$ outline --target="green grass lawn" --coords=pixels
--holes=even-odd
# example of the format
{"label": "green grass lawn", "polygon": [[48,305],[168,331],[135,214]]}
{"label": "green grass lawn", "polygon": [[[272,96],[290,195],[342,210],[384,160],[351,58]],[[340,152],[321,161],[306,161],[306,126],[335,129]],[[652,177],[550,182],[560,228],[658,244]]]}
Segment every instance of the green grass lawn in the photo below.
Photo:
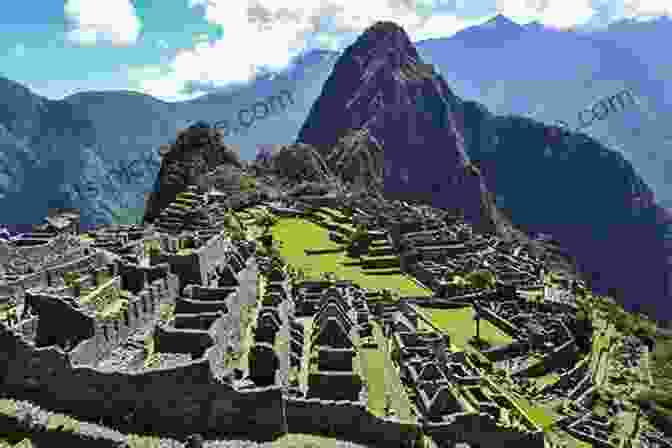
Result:
{"label": "green grass lawn", "polygon": [[543,387],[552,384],[556,383],[560,378],[561,377],[557,374],[552,373],[550,374],[531,379],[536,383],[537,387]]}
{"label": "green grass lawn", "polygon": [[522,398],[513,398],[516,402],[527,414],[532,421],[545,430],[551,426],[555,421],[554,416],[548,411],[542,407],[533,404],[526,399]]}
{"label": "green grass lawn", "polygon": [[351,280],[363,288],[372,289],[390,288],[397,291],[402,295],[425,296],[431,296],[433,292],[419,286],[411,279],[404,275],[366,275],[359,266],[347,266],[343,264],[356,262],[359,260],[348,257],[345,253],[331,253],[315,255],[306,255],[305,249],[336,249],[341,246],[328,239],[328,230],[314,223],[298,218],[281,218],[278,223],[272,229],[273,237],[282,243],[280,250],[281,255],[285,257],[290,264],[305,271],[308,278],[318,278],[322,272],[334,272],[336,276],[342,279]]}
{"label": "green grass lawn", "polygon": [[[467,307],[455,309],[423,308],[421,309],[428,314],[434,324],[449,334],[451,338],[451,343],[458,347],[463,348],[468,346],[468,342],[476,333],[476,326],[473,317],[473,307]],[[481,319],[480,324],[480,337],[492,345],[512,344],[513,339],[486,320]]]}
{"label": "green grass lawn", "polygon": [[368,409],[375,415],[380,416],[384,416],[385,400],[384,352],[378,349],[361,349],[360,353],[364,360],[364,366],[367,384],[369,385],[368,396]]}
{"label": "green grass lawn", "polygon": [[292,433],[286,434],[272,442],[271,447],[275,448],[336,448],[338,439],[308,434]]}

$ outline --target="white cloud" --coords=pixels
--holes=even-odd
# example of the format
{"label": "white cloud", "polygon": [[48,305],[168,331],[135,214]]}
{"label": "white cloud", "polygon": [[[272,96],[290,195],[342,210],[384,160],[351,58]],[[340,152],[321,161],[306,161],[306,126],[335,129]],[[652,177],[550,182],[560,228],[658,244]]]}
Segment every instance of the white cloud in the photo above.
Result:
{"label": "white cloud", "polygon": [[303,51],[316,48],[339,50],[352,43],[360,33],[377,21],[386,20],[394,21],[403,27],[413,41],[439,37],[448,37],[464,28],[481,23],[500,12],[520,24],[538,21],[548,26],[567,28],[589,22],[608,2],[612,20],[633,15],[662,14],[672,8],[668,0],[367,0],[190,0],[190,6],[201,8],[208,22],[222,27],[222,39],[208,42],[200,36],[195,36],[193,48],[178,52],[161,76],[148,78],[133,78],[147,93],[168,99],[184,99],[178,93],[193,81],[207,86],[222,87],[248,82],[265,69],[275,70],[286,67],[293,56]]}
{"label": "white cloud", "polygon": [[105,41],[117,46],[125,46],[133,44],[137,41],[141,28],[141,23],[130,0],[106,0],[102,2],[98,0],[67,0],[64,9],[66,20],[68,27],[67,37],[70,42],[85,46],[94,45],[101,41]]}

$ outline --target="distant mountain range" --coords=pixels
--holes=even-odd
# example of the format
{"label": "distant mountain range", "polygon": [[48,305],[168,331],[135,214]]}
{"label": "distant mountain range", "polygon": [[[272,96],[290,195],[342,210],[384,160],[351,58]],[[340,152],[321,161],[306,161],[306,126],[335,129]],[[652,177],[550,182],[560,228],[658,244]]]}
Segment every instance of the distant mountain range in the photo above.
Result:
{"label": "distant mountain range", "polygon": [[[131,161],[149,155],[158,162],[158,147],[174,140],[178,131],[197,121],[213,123],[227,119],[237,119],[239,110],[250,107],[256,102],[284,90],[292,92],[292,100],[286,102],[286,108],[255,122],[247,132],[227,137],[227,143],[238,148],[244,160],[254,158],[256,143],[292,142],[335,59],[336,52],[314,52],[299,60],[293,69],[271,78],[261,79],[248,86],[229,93],[212,93],[190,101],[170,103],[139,93],[127,91],[80,92],[61,100],[49,100],[33,93],[19,83],[0,77],[0,210],[13,210],[0,216],[0,222],[14,228],[41,222],[49,208],[73,206],[82,209],[82,222],[86,224],[110,223],[116,208],[144,208],[145,193],[151,190],[158,170],[139,174],[128,182],[110,176],[110,170],[123,161]],[[249,115],[242,116],[249,121]]]}
{"label": "distant mountain range", "polygon": [[672,207],[672,134],[666,125],[672,113],[672,65],[659,49],[659,43],[668,41],[672,33],[672,20],[665,18],[643,23],[631,21],[617,23],[603,31],[589,33],[556,30],[534,23],[521,26],[502,16],[498,16],[484,24],[466,29],[449,38],[425,40],[417,44],[418,52],[428,62],[434,63],[456,94],[465,99],[479,102],[498,115],[522,115],[550,124],[562,119],[573,128],[579,127],[578,113],[603,98],[628,88],[637,98],[641,106],[628,107],[625,111],[611,114],[603,121],[596,120],[584,132],[611,148],[619,151],[635,168],[651,187],[661,204]]}

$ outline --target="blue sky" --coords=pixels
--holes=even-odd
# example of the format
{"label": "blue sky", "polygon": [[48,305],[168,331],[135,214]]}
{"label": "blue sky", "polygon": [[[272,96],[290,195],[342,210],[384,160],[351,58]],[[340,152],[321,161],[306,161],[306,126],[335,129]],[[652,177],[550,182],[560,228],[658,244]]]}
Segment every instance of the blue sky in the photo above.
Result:
{"label": "blue sky", "polygon": [[403,26],[414,41],[435,37],[447,37],[466,27],[484,22],[499,12],[522,24],[537,20],[546,25],[562,28],[585,25],[600,26],[625,18],[672,15],[672,1],[668,0],[141,0],[24,0],[20,2],[6,2],[0,20],[0,75],[22,83],[37,93],[52,99],[59,99],[79,91],[120,89],[140,91],[168,101],[183,100],[199,94],[185,91],[185,86],[196,81],[209,87],[222,87],[248,82],[260,71],[285,67],[291,58],[303,51],[316,48],[339,50],[351,43],[358,34],[377,20],[393,20]]}

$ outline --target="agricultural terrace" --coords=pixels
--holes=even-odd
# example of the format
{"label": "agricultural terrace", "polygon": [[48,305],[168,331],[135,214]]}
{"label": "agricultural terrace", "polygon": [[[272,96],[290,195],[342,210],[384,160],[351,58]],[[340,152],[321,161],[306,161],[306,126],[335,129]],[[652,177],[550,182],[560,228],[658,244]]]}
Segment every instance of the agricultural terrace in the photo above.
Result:
{"label": "agricultural terrace", "polygon": [[[280,253],[290,265],[305,272],[308,278],[318,278],[322,273],[332,272],[340,279],[350,280],[367,289],[382,289],[387,288],[398,291],[400,295],[415,296],[432,296],[431,291],[421,287],[411,279],[404,274],[390,275],[378,275],[368,274],[357,266],[348,266],[349,263],[357,263],[359,260],[348,257],[341,246],[329,239],[329,231],[315,223],[299,218],[280,218],[278,222],[272,229],[273,238],[280,242]],[[306,255],[306,250],[330,251],[326,253]]]}
{"label": "agricultural terrace", "polygon": [[[422,310],[429,314],[433,324],[450,335],[451,343],[462,349],[468,345],[469,340],[476,336],[476,323],[473,317],[474,310],[472,306],[466,306],[461,308],[446,309],[438,308],[423,307]],[[480,338],[492,346],[503,345],[512,343],[513,339],[505,333],[485,319],[480,319]]]}

